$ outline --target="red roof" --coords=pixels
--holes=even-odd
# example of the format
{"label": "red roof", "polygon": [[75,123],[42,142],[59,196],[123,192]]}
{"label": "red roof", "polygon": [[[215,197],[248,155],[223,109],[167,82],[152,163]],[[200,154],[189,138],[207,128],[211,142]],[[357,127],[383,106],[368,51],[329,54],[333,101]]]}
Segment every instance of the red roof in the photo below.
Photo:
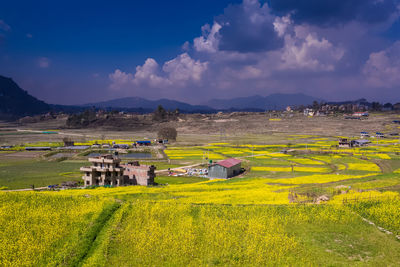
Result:
{"label": "red roof", "polygon": [[229,159],[223,160],[216,163],[217,164],[224,167],[228,168],[232,167],[241,163],[241,160],[233,159],[235,158],[231,158]]}

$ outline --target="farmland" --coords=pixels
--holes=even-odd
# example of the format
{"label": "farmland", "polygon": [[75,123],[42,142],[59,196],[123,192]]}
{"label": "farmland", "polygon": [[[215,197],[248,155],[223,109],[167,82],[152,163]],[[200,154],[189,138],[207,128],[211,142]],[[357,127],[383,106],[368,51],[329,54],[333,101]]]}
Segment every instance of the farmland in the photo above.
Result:
{"label": "farmland", "polygon": [[[0,245],[0,261],[5,265],[147,266],[285,266],[289,265],[304,266],[316,265],[329,266],[397,266],[400,261],[400,175],[400,146],[398,138],[390,137],[382,139],[370,138],[371,144],[365,147],[336,148],[339,137],[358,138],[351,130],[361,126],[349,125],[349,134],[336,131],[308,133],[307,128],[294,134],[291,130],[283,131],[290,123],[284,118],[280,120],[264,119],[268,125],[275,124],[282,132],[222,135],[188,131],[182,126],[177,141],[166,146],[163,158],[146,159],[142,164],[155,164],[159,170],[197,164],[205,166],[210,162],[232,157],[241,159],[245,172],[237,177],[227,180],[187,176],[169,176],[165,173],[158,173],[157,186],[131,186],[127,187],[16,192],[0,190]],[[86,157],[77,152],[60,159],[47,158],[44,153],[31,153],[16,151],[3,151],[0,155],[0,186],[10,189],[27,188],[33,183],[37,187],[69,180],[79,180],[79,167],[86,164]],[[103,139],[93,133],[80,131],[70,131],[70,134],[83,134],[85,139],[78,144],[90,144],[105,140],[109,142],[116,140],[130,142],[135,138],[150,137],[150,133],[137,132],[127,133],[106,132],[107,137]],[[55,145],[61,141],[53,134],[49,137],[22,135],[10,136],[10,140],[21,147],[25,144],[34,145]],[[366,127],[376,126],[379,114]],[[336,119],[324,118],[330,123],[336,123]]]}

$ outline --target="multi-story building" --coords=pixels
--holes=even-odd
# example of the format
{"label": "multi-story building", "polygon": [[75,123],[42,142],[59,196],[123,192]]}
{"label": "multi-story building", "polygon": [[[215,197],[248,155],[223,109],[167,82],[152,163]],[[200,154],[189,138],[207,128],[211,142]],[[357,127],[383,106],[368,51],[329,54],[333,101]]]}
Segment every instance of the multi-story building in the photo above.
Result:
{"label": "multi-story building", "polygon": [[140,166],[139,162],[131,162],[121,165],[121,159],[118,158],[111,155],[104,155],[97,157],[89,158],[89,162],[91,162],[92,166],[79,168],[84,174],[83,178],[85,186],[105,186],[109,185],[112,186],[135,185],[154,185],[155,171],[156,167],[152,166],[145,166],[147,165]]}
{"label": "multi-story building", "polygon": [[155,172],[156,167],[152,165],[150,166],[144,165],[140,166],[139,162],[135,161],[136,162],[130,162],[124,165],[122,165],[124,169],[124,183],[127,185],[143,185],[145,186],[154,184]]}
{"label": "multi-story building", "polygon": [[113,186],[119,186],[123,184],[123,175],[124,169],[120,165],[121,160],[118,158],[108,154],[97,157],[87,159],[92,163],[92,166],[79,168],[84,174],[83,178],[85,186],[99,185],[100,186],[108,185]]}

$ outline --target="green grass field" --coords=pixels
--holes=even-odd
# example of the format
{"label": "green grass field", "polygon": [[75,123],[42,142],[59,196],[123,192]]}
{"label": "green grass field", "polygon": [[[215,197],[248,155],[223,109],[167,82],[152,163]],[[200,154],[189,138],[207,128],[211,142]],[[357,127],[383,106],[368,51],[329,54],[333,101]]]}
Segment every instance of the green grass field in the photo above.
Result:
{"label": "green grass field", "polygon": [[66,161],[62,162],[53,162],[31,159],[10,159],[8,160],[2,159],[0,166],[0,187],[4,186],[9,189],[30,188],[32,184],[36,187],[49,186],[47,185],[58,184],[65,181],[70,181],[74,180],[78,181],[81,179],[81,175],[78,169],[86,163],[82,162],[70,162]]}

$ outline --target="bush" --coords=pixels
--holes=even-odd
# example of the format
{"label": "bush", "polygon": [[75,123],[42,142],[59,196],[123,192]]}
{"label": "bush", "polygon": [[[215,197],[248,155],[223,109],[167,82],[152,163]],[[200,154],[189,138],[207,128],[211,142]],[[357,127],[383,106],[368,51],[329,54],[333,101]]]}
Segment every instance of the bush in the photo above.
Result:
{"label": "bush", "polygon": [[164,127],[159,130],[157,135],[159,139],[165,139],[172,140],[176,140],[177,136],[177,130],[173,127]]}

